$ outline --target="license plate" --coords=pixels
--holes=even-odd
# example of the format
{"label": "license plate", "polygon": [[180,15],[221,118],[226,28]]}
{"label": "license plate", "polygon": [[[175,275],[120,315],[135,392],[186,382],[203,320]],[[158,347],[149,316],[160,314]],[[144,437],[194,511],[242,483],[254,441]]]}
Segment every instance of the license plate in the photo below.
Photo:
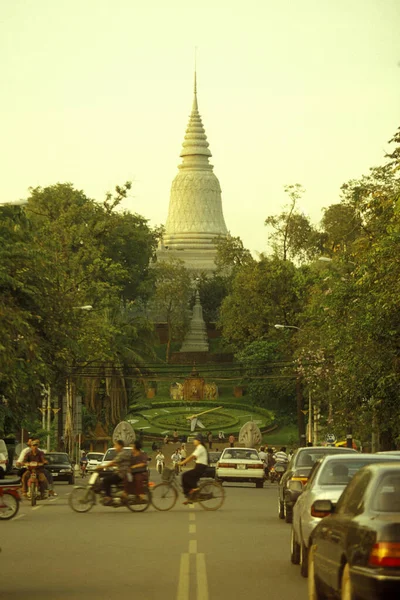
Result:
{"label": "license plate", "polygon": [[242,464],[238,464],[237,467],[237,469],[242,469],[242,470],[246,469],[246,465]]}
{"label": "license plate", "polygon": [[57,477],[59,474],[60,473],[52,473],[53,477]]}

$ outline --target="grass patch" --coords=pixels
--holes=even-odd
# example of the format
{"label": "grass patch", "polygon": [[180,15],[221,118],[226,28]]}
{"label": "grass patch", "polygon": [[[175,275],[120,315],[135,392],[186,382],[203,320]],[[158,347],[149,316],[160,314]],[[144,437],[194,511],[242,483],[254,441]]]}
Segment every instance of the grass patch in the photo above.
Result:
{"label": "grass patch", "polygon": [[290,447],[298,444],[298,428],[296,424],[288,425],[273,431],[269,434],[263,434],[263,442],[269,445],[278,446],[286,446]]}

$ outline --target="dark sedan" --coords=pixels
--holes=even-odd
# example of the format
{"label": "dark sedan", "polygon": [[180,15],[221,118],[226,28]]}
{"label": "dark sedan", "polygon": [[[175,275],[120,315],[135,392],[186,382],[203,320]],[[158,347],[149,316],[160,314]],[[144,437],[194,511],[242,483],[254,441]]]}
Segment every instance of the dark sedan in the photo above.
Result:
{"label": "dark sedan", "polygon": [[313,466],[316,462],[329,454],[344,453],[348,452],[355,453],[354,449],[350,448],[326,446],[326,447],[314,446],[316,447],[302,447],[297,450],[290,461],[287,470],[283,475],[278,485],[278,515],[280,519],[284,519],[288,523],[292,523],[293,513],[293,508],[298,498],[302,491],[303,486],[307,481]]}
{"label": "dark sedan", "polygon": [[45,457],[48,463],[46,467],[51,473],[54,479],[54,482],[65,481],[71,484],[75,484],[74,470],[68,455],[67,453],[58,453],[52,452],[50,453],[46,453]]}
{"label": "dark sedan", "polygon": [[353,478],[343,493],[335,509],[328,499],[314,502],[313,509],[322,515],[329,514],[326,518],[322,519],[313,532],[309,557],[309,598],[316,600],[333,597],[363,600],[395,599],[400,597],[400,464],[392,463],[372,464],[361,469]]}

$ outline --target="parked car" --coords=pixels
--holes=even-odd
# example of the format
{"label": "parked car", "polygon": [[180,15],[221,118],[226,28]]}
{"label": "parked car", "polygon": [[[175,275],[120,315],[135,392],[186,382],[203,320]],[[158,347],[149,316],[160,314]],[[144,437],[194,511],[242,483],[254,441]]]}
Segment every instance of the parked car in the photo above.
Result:
{"label": "parked car", "polygon": [[316,510],[314,504],[318,500],[329,500],[335,506],[344,490],[353,477],[361,468],[370,464],[389,461],[394,463],[399,462],[399,458],[373,454],[344,454],[340,455],[328,455],[316,466],[303,492],[298,499],[294,507],[290,549],[292,563],[296,564],[300,563],[301,573],[306,578],[308,571],[308,551],[314,529],[325,515]]}
{"label": "parked car", "polygon": [[329,454],[351,453],[355,454],[356,450],[350,448],[324,447],[315,446],[317,447],[303,447],[298,449],[294,454],[289,463],[287,469],[280,479],[278,487],[278,517],[285,520],[288,524],[292,522],[293,508],[307,481],[313,466],[317,461]]}
{"label": "parked car", "polygon": [[75,484],[75,479],[73,466],[69,457],[67,453],[55,452],[50,452],[45,454],[46,459],[48,463],[46,467],[51,473],[53,477],[55,482],[61,481],[65,481],[70,484]]}
{"label": "parked car", "polygon": [[216,466],[216,479],[221,482],[227,481],[234,482],[251,482],[255,483],[257,488],[262,488],[265,478],[264,467],[263,463],[258,454],[257,450],[250,448],[225,448]]}
{"label": "parked car", "polygon": [[359,470],[347,487],[335,508],[331,500],[319,500],[314,503],[314,510],[327,515],[317,526],[312,534],[309,558],[309,598],[321,600],[328,597],[355,598],[359,600],[388,600],[400,597],[400,464],[390,463],[372,464]]}
{"label": "parked car", "polygon": [[214,452],[210,451],[212,452],[208,452],[208,466],[203,476],[205,478],[215,478],[216,474],[216,467],[219,460],[222,454],[222,452]]}
{"label": "parked car", "polygon": [[100,452],[88,452],[87,455],[88,462],[87,465],[87,472],[92,472],[102,463],[104,455],[104,453]]}

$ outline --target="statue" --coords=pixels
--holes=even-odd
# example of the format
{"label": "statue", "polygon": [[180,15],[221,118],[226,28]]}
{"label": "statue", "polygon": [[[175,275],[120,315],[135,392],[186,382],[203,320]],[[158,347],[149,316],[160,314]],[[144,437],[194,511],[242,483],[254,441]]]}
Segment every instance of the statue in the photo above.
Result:
{"label": "statue", "polygon": [[204,387],[204,395],[206,399],[213,400],[218,398],[218,388],[216,384],[214,383],[210,383],[212,384],[206,384]]}
{"label": "statue", "polygon": [[122,421],[115,427],[112,438],[114,442],[117,440],[122,440],[126,446],[132,445],[136,438],[135,432],[130,424],[126,421]]}
{"label": "statue", "polygon": [[253,421],[249,421],[243,425],[240,431],[239,436],[239,443],[243,445],[248,448],[254,448],[260,444],[262,440],[261,432],[259,428]]}
{"label": "statue", "polygon": [[183,400],[183,384],[176,382],[170,386],[170,395],[173,400],[175,400],[179,401]]}

